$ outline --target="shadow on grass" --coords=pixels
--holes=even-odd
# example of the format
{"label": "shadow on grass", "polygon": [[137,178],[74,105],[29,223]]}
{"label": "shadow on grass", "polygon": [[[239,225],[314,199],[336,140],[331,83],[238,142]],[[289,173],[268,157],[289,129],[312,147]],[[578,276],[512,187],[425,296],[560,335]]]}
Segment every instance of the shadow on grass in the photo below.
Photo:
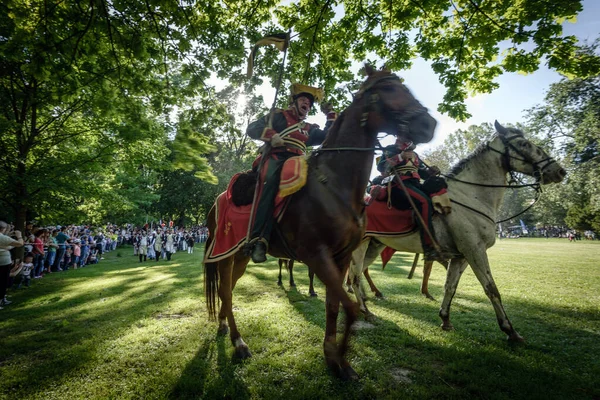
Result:
{"label": "shadow on grass", "polygon": [[[173,400],[178,399],[219,398],[246,399],[250,398],[249,390],[243,381],[237,377],[235,373],[238,365],[228,357],[225,346],[229,344],[228,336],[217,335],[215,339],[206,339],[199,348],[194,358],[188,363],[168,397]],[[215,363],[217,368],[212,368]]]}
{"label": "shadow on grass", "polygon": [[[181,296],[181,292],[171,290],[172,284],[169,279],[188,272],[174,268],[170,265],[154,265],[152,270],[137,265],[126,268],[123,273],[123,266],[103,261],[101,263],[78,270],[49,275],[38,281],[26,292],[12,292],[15,301],[11,308],[1,315],[2,343],[0,350],[0,365],[18,365],[19,373],[3,378],[0,387],[6,394],[16,389],[23,395],[34,394],[51,387],[54,383],[93,362],[102,346],[126,334],[137,325],[169,308],[169,303]],[[118,279],[115,283],[107,282],[100,288],[87,288],[89,282],[98,277],[111,278],[110,274],[118,271]],[[159,282],[148,283],[154,273],[160,274]],[[119,296],[119,302],[112,301],[112,296]],[[90,335],[85,333],[89,330],[94,330]],[[29,384],[37,381],[37,385]],[[192,282],[188,276],[187,281]]]}

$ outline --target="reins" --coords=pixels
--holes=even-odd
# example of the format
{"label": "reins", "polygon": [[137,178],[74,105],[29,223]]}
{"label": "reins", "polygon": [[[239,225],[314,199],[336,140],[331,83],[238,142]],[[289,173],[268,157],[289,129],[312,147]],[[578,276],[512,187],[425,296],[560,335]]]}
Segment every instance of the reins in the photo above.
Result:
{"label": "reins", "polygon": [[[502,220],[496,221],[486,214],[472,207],[452,199],[450,201],[479,214],[483,216],[495,224],[505,222],[523,214],[533,207],[541,196],[542,191],[540,182],[540,178],[544,169],[556,161],[549,157],[537,162],[533,162],[523,158],[515,157],[509,154],[509,148],[514,150],[518,155],[523,155],[515,146],[511,144],[511,140],[519,135],[515,135],[507,138],[500,136],[504,147],[504,151],[500,151],[490,146],[489,141],[486,147],[490,150],[502,155],[503,165],[511,176],[511,182],[516,181],[510,169],[510,159],[526,162],[530,163],[535,169],[534,175],[536,178],[536,182],[529,184],[519,184],[495,185],[464,181],[457,178],[452,175],[441,174],[444,178],[465,184],[482,187],[495,188],[509,188],[516,189],[528,187],[534,188],[536,192],[534,200],[530,205],[520,212],[508,218]],[[548,162],[541,169],[538,165],[545,162]]]}

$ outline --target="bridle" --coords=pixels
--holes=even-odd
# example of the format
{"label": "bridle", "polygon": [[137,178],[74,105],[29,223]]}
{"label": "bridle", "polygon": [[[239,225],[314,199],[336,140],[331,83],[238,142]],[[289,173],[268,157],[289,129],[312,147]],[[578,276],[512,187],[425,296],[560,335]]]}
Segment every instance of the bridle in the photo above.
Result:
{"label": "bridle", "polygon": [[[529,158],[521,151],[517,147],[512,144],[512,140],[523,136],[516,134],[506,137],[503,135],[499,135],[504,147],[502,151],[491,146],[491,140],[486,145],[486,149],[502,155],[502,166],[507,170],[511,177],[508,185],[495,185],[464,181],[454,177],[453,175],[442,175],[447,179],[475,186],[497,188],[511,188],[516,189],[520,188],[531,187],[535,189],[536,193],[534,200],[527,208],[517,214],[502,220],[496,221],[486,214],[476,209],[452,199],[452,202],[479,214],[496,224],[510,220],[528,211],[540,198],[542,191],[540,182],[543,175],[544,169],[557,162],[550,156],[539,161],[534,161]],[[515,184],[510,182],[517,182],[510,165],[511,159],[531,164],[535,169],[533,175],[536,181],[530,184]],[[522,158],[516,157],[510,154],[511,149]]]}
{"label": "bridle", "polygon": [[[510,167],[510,161],[511,159],[531,164],[534,168],[533,176],[536,178],[536,183],[539,183],[543,175],[544,170],[551,165],[558,162],[549,156],[539,161],[534,161],[530,159],[524,154],[517,147],[512,144],[512,140],[522,136],[518,134],[513,134],[512,136],[506,137],[500,134],[500,138],[504,146],[504,151],[502,152],[492,147],[488,141],[487,148],[503,156],[502,160],[504,168],[510,172],[512,180],[515,180]],[[510,155],[510,149],[517,153],[521,158]]]}
{"label": "bridle", "polygon": [[[371,82],[366,82],[364,86],[360,88],[358,92],[353,95],[354,100],[358,100],[363,97],[368,97],[361,114],[360,125],[362,128],[366,128],[370,113],[376,112],[384,116],[385,119],[391,120],[397,125],[398,131],[397,136],[406,136],[409,132],[408,126],[411,120],[420,115],[425,114],[429,111],[415,100],[418,106],[398,111],[394,110],[385,105],[375,87],[379,83],[387,81],[399,81],[403,89],[408,92],[408,90],[402,83],[402,79],[393,73],[376,79]],[[363,148],[353,147],[321,148],[313,150],[313,154],[316,154],[327,151],[367,151],[384,150],[384,147],[378,142],[377,146]]]}
{"label": "bridle", "polygon": [[383,115],[387,119],[394,121],[398,128],[398,135],[404,135],[409,133],[408,125],[411,120],[419,115],[427,113],[427,109],[420,104],[415,100],[417,106],[398,111],[392,109],[385,105],[381,99],[379,93],[375,92],[376,85],[382,82],[389,81],[399,81],[403,90],[409,91],[402,83],[402,79],[393,73],[376,79],[366,84],[353,96],[356,100],[368,94],[368,99],[361,115],[361,127],[365,128],[371,112],[377,112]]}

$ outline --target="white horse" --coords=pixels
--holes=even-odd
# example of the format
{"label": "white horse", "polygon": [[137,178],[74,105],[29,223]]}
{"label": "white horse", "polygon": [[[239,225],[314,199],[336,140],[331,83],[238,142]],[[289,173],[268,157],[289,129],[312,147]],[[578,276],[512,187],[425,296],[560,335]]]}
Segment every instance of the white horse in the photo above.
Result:
{"label": "white horse", "polygon": [[[433,219],[435,237],[449,261],[443,299],[439,314],[443,322],[441,327],[445,330],[453,329],[449,316],[450,305],[460,278],[467,265],[471,266],[493,306],[501,329],[507,334],[509,340],[522,341],[522,337],[515,331],[504,310],[499,292],[493,279],[486,251],[495,243],[496,223],[498,212],[507,186],[507,173],[513,171],[536,177],[541,184],[557,183],[563,180],[566,175],[565,170],[543,150],[526,139],[520,130],[512,128],[504,128],[496,121],[497,134],[454,167],[448,177],[448,193],[454,204],[452,212],[446,216],[436,215]],[[350,268],[350,276],[357,299],[361,309],[367,317],[373,317],[364,302],[365,293],[360,284],[361,272],[379,255],[376,249],[370,249],[368,259],[364,259],[371,240],[367,238],[353,253],[353,262]],[[375,238],[384,245],[404,252],[423,253],[418,231],[408,236],[393,238],[379,236]]]}

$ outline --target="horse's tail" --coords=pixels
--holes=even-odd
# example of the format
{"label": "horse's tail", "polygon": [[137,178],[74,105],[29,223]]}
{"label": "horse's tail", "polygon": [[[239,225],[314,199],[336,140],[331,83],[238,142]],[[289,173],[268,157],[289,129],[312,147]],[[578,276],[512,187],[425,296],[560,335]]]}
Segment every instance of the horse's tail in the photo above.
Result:
{"label": "horse's tail", "polygon": [[217,313],[217,303],[218,299],[217,295],[219,287],[219,279],[218,262],[205,262],[204,267],[204,282],[205,296],[209,320],[215,320]]}
{"label": "horse's tail", "polygon": [[[209,319],[210,320],[215,320],[217,312],[218,300],[217,294],[219,287],[219,273],[218,268],[219,262],[207,262],[205,258],[204,267],[204,281],[205,297]],[[211,233],[215,233],[216,223],[216,210],[214,204],[209,212],[207,220],[207,225],[209,229],[209,236],[205,244],[205,257],[212,243],[215,239]]]}

